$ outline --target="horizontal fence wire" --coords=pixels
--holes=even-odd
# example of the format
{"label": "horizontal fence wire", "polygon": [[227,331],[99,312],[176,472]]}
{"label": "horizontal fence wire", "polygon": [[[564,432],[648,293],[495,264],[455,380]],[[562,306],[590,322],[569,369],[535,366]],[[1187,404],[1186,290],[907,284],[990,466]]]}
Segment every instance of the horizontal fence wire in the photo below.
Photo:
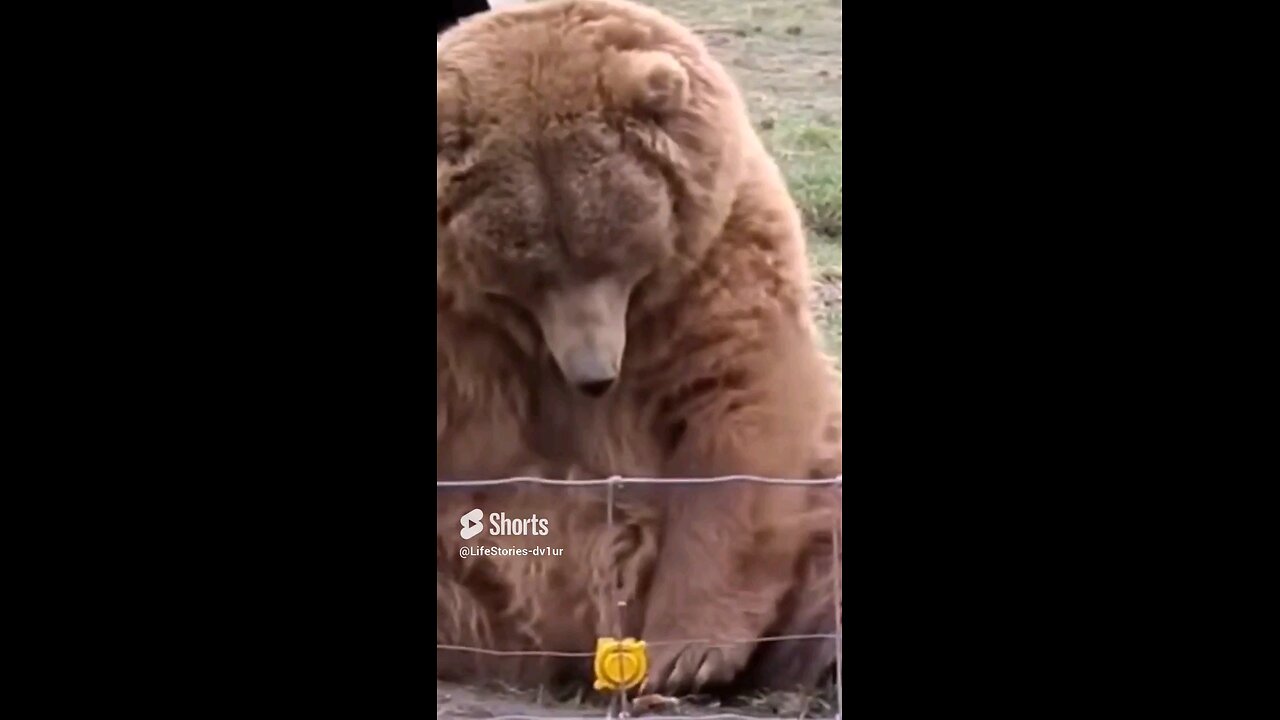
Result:
{"label": "horizontal fence wire", "polygon": [[[589,486],[639,484],[713,484],[733,482],[746,482],[777,485],[812,486],[836,486],[838,491],[842,489],[843,475],[825,479],[787,479],[745,475],[733,475],[709,478],[638,478],[615,476],[604,478],[574,480],[534,477],[517,477],[483,480],[437,480],[437,487],[476,487],[519,484],[530,484],[560,486]],[[836,640],[838,708],[834,717],[839,720],[843,714],[842,661],[842,640],[840,569],[836,567],[836,633],[787,635],[745,639],[682,639],[645,641],[646,646],[679,645],[697,644],[709,647],[724,647],[741,644],[804,640]],[[497,650],[467,646],[437,644],[437,650],[468,652],[492,656],[532,656],[590,658],[596,656],[596,652],[572,652],[537,650]],[[610,709],[609,714],[600,716],[566,715],[510,715],[490,716],[490,720],[549,720],[553,718],[573,718],[577,720],[614,720],[618,717]],[[758,720],[761,716],[730,713],[695,715],[700,720]],[[842,511],[833,530],[833,554],[838,559],[839,533],[842,529]],[[610,512],[614,502],[610,492]],[[612,511],[609,520],[612,527]]]}
{"label": "horizontal fence wire", "polygon": [[842,485],[842,476],[828,479],[786,479],[741,475],[707,478],[634,478],[617,476],[598,479],[571,480],[531,477],[516,477],[487,480],[437,480],[437,487],[460,487],[501,485],[523,483],[550,485],[583,486],[593,486],[615,484],[710,484],[732,482],[752,482],[766,484],[819,486]]}
{"label": "horizontal fence wire", "polygon": [[[752,639],[726,639],[722,640],[704,639],[682,639],[651,641],[644,640],[646,647],[673,645],[700,645],[708,647],[726,647],[743,644],[775,642],[798,640],[838,640],[840,635],[833,633],[824,634],[802,634],[764,637]],[[466,646],[437,644],[437,650],[458,651],[497,656],[543,656],[566,657],[594,657],[596,652],[577,652],[530,650],[496,650]]]}

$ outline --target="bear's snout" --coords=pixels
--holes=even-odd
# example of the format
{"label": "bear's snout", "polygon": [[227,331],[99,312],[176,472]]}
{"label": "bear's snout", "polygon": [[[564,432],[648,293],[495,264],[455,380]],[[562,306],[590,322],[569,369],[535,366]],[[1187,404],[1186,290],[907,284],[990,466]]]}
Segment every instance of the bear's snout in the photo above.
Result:
{"label": "bear's snout", "polygon": [[609,390],[616,378],[616,372],[609,361],[599,352],[593,352],[591,348],[580,346],[569,353],[562,371],[569,383],[581,392],[591,397],[601,397]]}
{"label": "bear's snout", "polygon": [[607,277],[594,282],[557,289],[547,293],[535,310],[545,342],[568,386],[590,397],[602,397],[619,377],[626,340],[626,321],[629,287],[618,279]]}
{"label": "bear's snout", "polygon": [[578,388],[586,394],[592,397],[601,397],[613,384],[613,379],[607,379],[579,384]]}

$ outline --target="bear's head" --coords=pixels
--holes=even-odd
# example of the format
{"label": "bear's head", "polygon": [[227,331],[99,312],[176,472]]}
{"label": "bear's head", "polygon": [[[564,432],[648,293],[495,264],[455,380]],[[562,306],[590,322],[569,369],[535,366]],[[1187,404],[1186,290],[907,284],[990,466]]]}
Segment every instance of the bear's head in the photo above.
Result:
{"label": "bear's head", "polygon": [[439,38],[437,60],[437,286],[453,306],[498,319],[525,346],[544,342],[568,382],[589,395],[601,395],[619,374],[629,321],[659,310],[706,251],[727,218],[741,172],[741,151],[747,118],[736,89],[694,35],[655,11],[616,0],[565,0],[517,7],[468,19]]}

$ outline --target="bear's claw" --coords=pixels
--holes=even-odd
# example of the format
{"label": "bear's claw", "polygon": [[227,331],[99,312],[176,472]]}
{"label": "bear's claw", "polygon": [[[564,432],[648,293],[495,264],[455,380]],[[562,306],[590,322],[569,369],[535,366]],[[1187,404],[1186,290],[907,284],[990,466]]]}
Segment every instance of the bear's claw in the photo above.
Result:
{"label": "bear's claw", "polygon": [[682,644],[652,646],[649,652],[649,672],[644,687],[649,691],[672,695],[696,692],[714,685],[728,683],[747,665],[754,644],[708,645],[704,643]]}

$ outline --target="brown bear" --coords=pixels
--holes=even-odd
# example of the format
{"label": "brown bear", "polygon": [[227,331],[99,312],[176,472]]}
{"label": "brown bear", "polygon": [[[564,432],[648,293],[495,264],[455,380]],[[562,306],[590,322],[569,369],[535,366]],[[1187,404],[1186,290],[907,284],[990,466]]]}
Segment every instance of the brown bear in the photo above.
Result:
{"label": "brown bear", "polygon": [[[529,467],[580,468],[597,477],[703,478],[739,474],[785,479],[839,474],[839,382],[822,351],[809,306],[810,279],[800,218],[777,168],[752,129],[737,87],[692,32],[657,11],[619,0],[555,0],[474,16],[439,36],[437,55],[437,477],[449,480],[507,477]],[[753,642],[711,646],[677,641],[697,638],[749,640],[794,623],[788,612],[813,605],[796,599],[797,582],[830,586],[830,559],[814,560],[814,529],[829,530],[836,507],[807,488],[751,483],[631,485],[612,536],[605,532],[599,496],[540,500],[564,529],[584,566],[554,571],[555,561],[530,563],[519,557],[453,566],[437,575],[441,644],[470,632],[527,649],[551,649],[552,636],[589,653],[593,636],[609,633],[607,608],[586,609],[596,582],[613,582],[603,568],[619,561],[631,575],[625,632],[651,641],[650,687],[673,692],[734,680],[761,654]],[[456,548],[458,514],[480,504],[463,492],[439,511],[438,561]],[[550,671],[537,664],[512,671],[525,680]],[[466,602],[488,613],[470,617]],[[835,614],[817,623],[830,630]]]}

